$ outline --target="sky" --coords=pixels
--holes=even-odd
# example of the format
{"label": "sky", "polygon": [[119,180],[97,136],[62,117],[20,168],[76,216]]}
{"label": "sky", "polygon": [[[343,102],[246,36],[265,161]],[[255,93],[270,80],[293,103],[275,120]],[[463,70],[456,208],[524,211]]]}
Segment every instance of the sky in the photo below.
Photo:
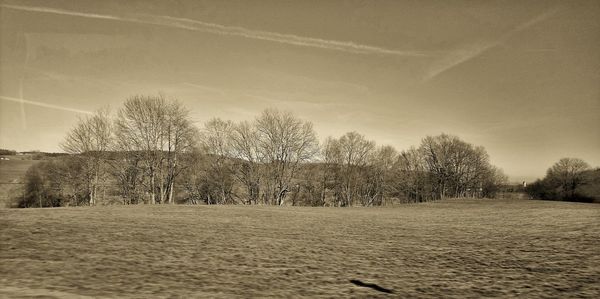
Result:
{"label": "sky", "polygon": [[579,157],[596,167],[600,165],[600,1],[328,1],[248,1],[22,1],[0,0],[0,148],[57,152],[65,135],[81,117],[106,106],[116,110],[129,96],[162,94],[179,100],[192,111],[192,118],[200,126],[214,116],[235,121],[250,120],[266,108],[288,109],[301,118],[313,122],[321,140],[355,130],[380,144],[391,145],[401,150],[418,145],[424,136],[449,133],[488,150],[492,163],[501,168],[513,181],[528,180],[543,176],[547,168],[563,157]]}

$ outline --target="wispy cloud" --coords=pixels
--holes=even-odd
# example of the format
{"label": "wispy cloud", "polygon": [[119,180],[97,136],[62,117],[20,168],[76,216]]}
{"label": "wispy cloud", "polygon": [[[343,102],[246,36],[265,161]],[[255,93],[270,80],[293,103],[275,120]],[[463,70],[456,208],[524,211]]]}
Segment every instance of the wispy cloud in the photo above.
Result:
{"label": "wispy cloud", "polygon": [[93,112],[89,111],[83,110],[67,107],[36,101],[22,99],[4,96],[0,96],[0,99],[8,101],[10,101],[22,104],[27,104],[42,107],[54,109],[71,112],[85,114],[93,114]]}
{"label": "wispy cloud", "polygon": [[189,30],[222,35],[237,36],[245,38],[274,42],[291,45],[316,48],[361,54],[371,54],[405,56],[424,56],[425,53],[417,51],[405,51],[374,46],[345,41],[330,40],[265,31],[257,30],[234,26],[229,26],[184,18],[179,18],[168,16],[138,15],[125,17],[121,16],[90,13],[44,7],[40,7],[13,5],[0,5],[3,7],[16,10],[64,15],[109,20],[146,24]]}
{"label": "wispy cloud", "polygon": [[266,107],[284,107],[290,109],[310,109],[314,110],[331,109],[342,106],[346,107],[355,106],[355,104],[349,103],[327,102],[314,102],[302,100],[294,99],[289,99],[289,97],[279,95],[271,96],[267,96],[255,94],[245,93],[241,96],[246,97],[253,99],[257,101],[262,105]]}
{"label": "wispy cloud", "polygon": [[490,41],[484,41],[472,44],[464,48],[451,52],[447,55],[439,60],[431,66],[429,70],[425,75],[423,81],[428,81],[449,70],[477,57],[489,50],[504,43],[514,35],[543,21],[556,14],[559,10],[558,7],[544,12],[518,25],[514,28],[501,36],[498,39]]}
{"label": "wispy cloud", "polygon": [[223,90],[218,88],[195,83],[183,82],[181,84],[195,88],[209,92],[221,95],[222,96],[226,95],[226,92]]}
{"label": "wispy cloud", "polygon": [[[21,123],[22,129],[26,130],[27,129],[26,112],[23,101],[20,101],[20,109]],[[24,74],[20,76],[19,83],[19,98],[22,99],[23,97],[24,83],[23,85],[24,78]]]}

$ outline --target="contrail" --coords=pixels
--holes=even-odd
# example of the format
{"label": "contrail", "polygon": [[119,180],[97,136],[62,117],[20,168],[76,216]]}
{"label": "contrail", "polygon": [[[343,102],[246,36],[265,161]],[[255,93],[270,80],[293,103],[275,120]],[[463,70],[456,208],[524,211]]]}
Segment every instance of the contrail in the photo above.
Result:
{"label": "contrail", "polygon": [[496,40],[470,45],[469,47],[455,51],[443,58],[434,65],[425,76],[423,81],[427,81],[465,62],[480,56],[488,50],[497,46],[503,43],[517,33],[526,29],[538,23],[543,21],[557,13],[560,9],[554,8],[543,13],[525,22],[520,24]]}
{"label": "contrail", "polygon": [[[23,38],[25,50],[25,57],[23,65],[23,69],[20,76],[19,81],[19,97],[21,100],[24,96],[24,82],[26,74],[26,71],[29,59],[29,50],[28,35],[23,32]],[[27,130],[27,122],[25,106],[22,101],[20,104],[20,110],[22,129]]]}
{"label": "contrail", "polygon": [[53,8],[13,5],[0,5],[6,8],[25,11],[56,14],[101,19],[146,24],[196,31],[221,35],[237,36],[246,38],[299,46],[318,48],[361,54],[372,54],[406,56],[425,56],[424,52],[412,51],[404,51],[360,44],[346,41],[328,40],[316,38],[249,29],[244,27],[228,26],[189,19],[164,16],[139,15],[126,17],[80,12]]}
{"label": "contrail", "polygon": [[375,54],[380,54],[406,56],[425,56],[424,53],[416,51],[403,51],[384,48],[367,45],[358,44],[350,42],[331,40],[299,36],[291,34],[284,34],[266,31],[253,30],[241,27],[231,26],[227,26],[183,18],[177,18],[166,16],[159,16],[159,18],[173,22],[168,24],[200,31],[208,32],[216,34],[238,36],[252,39],[256,39],[280,43],[300,46],[320,48],[354,53]]}
{"label": "contrail", "polygon": [[14,5],[2,4],[0,6],[11,9],[18,10],[28,11],[33,12],[50,13],[66,15],[83,17],[103,19],[114,20],[118,20],[127,21],[122,18],[114,16],[78,12],[66,10],[50,8],[46,7],[38,7],[26,6]]}
{"label": "contrail", "polygon": [[77,109],[61,106],[35,101],[27,100],[23,99],[4,96],[0,96],[0,99],[19,103],[23,103],[37,106],[42,107],[60,110],[84,114],[93,114],[93,112],[84,110]]}

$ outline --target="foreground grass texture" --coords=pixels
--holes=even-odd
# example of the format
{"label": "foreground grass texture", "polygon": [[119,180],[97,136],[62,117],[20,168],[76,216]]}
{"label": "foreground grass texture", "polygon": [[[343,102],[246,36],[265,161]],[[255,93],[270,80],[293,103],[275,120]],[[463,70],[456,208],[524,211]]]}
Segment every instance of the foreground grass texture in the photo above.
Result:
{"label": "foreground grass texture", "polygon": [[[422,297],[510,297],[600,297],[600,205],[558,202],[512,200],[449,200],[435,203],[417,204],[393,208],[315,208],[220,206],[123,206],[83,208],[0,210],[0,297],[10,297],[47,295],[57,297],[254,297],[373,297],[377,296]],[[349,283],[352,278],[393,290],[394,294],[385,294]]]}

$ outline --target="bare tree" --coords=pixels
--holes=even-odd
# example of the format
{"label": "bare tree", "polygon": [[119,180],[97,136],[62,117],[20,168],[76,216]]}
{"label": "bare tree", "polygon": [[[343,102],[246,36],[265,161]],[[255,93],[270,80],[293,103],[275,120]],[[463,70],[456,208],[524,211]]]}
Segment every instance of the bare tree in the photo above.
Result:
{"label": "bare tree", "polygon": [[500,191],[501,187],[508,184],[508,176],[504,173],[502,169],[491,165],[482,179],[482,197],[493,198],[497,196],[497,192]]}
{"label": "bare tree", "polygon": [[141,160],[142,156],[138,152],[130,151],[120,151],[118,149],[108,161],[110,166],[111,171],[110,171],[117,185],[124,204],[135,204],[140,203],[143,199],[143,192],[142,188],[144,177],[144,168]]}
{"label": "bare tree", "polygon": [[166,155],[166,176],[164,184],[168,202],[174,204],[174,192],[175,180],[184,169],[190,166],[189,163],[181,163],[183,155],[192,151],[197,144],[198,136],[198,130],[192,123],[189,116],[189,111],[185,109],[181,103],[176,101],[168,102],[166,117],[166,124],[165,137],[167,141],[166,147],[164,151]]}
{"label": "bare tree", "polygon": [[238,179],[245,187],[247,195],[247,199],[246,203],[251,204],[257,204],[260,198],[261,186],[261,178],[260,167],[262,163],[260,153],[258,138],[258,132],[255,126],[246,121],[244,121],[235,125],[231,133],[231,143],[233,151],[233,155],[236,159],[235,174]]}
{"label": "bare tree", "polygon": [[482,196],[484,182],[489,176],[492,166],[489,162],[489,156],[483,147],[476,147],[463,141],[455,136],[442,134],[434,137],[430,136],[424,138],[419,149],[420,153],[423,157],[425,170],[428,171],[434,184],[433,186],[438,198],[443,198],[447,196],[454,197],[466,196],[468,194],[480,197]]}
{"label": "bare tree", "polygon": [[150,204],[161,203],[166,201],[173,202],[173,196],[174,182],[180,166],[178,162],[181,154],[193,146],[196,130],[189,119],[188,113],[178,101],[167,102],[163,96],[158,96],[135,96],[127,100],[118,114],[116,122],[116,133],[117,149],[122,152],[126,152],[129,161],[139,161],[147,179],[144,181],[150,194]]}
{"label": "bare tree", "polygon": [[590,169],[590,165],[578,158],[562,158],[550,168],[548,169],[546,178],[553,185],[559,185],[561,196],[565,198],[575,198],[575,192],[578,186],[583,183],[584,177],[583,172]]}
{"label": "bare tree", "polygon": [[233,179],[234,173],[232,156],[233,158],[232,134],[234,127],[233,122],[215,118],[205,123],[201,138],[203,151],[207,156],[209,171],[209,178],[216,186],[219,191],[220,203],[230,203],[232,199]]}
{"label": "bare tree", "polygon": [[279,205],[283,204],[286,193],[290,191],[291,185],[291,181],[300,163],[313,159],[318,151],[318,143],[312,123],[301,120],[297,118],[290,112],[282,112],[278,110],[271,109],[267,109],[257,118],[255,122],[258,138],[259,155],[261,160],[264,161],[266,169],[267,185],[266,201]]}
{"label": "bare tree", "polygon": [[209,205],[218,203],[217,200],[219,197],[220,192],[218,189],[218,185],[214,180],[214,176],[211,172],[211,167],[209,158],[200,147],[185,156],[187,157],[185,162],[188,166],[183,171],[181,180],[186,194],[186,199],[188,203],[195,204],[202,202]]}
{"label": "bare tree", "polygon": [[427,185],[428,174],[426,173],[424,157],[421,151],[412,146],[409,150],[405,150],[400,153],[396,167],[397,172],[397,184],[399,185],[398,190],[404,192],[409,201],[420,202],[428,199],[430,195],[427,189]]}
{"label": "bare tree", "polygon": [[167,107],[166,102],[163,96],[135,96],[126,100],[123,107],[118,113],[118,117],[116,123],[116,133],[118,145],[121,151],[126,151],[130,154],[138,156],[137,160],[141,161],[148,178],[148,190],[150,194],[150,203],[154,205],[157,201],[157,179],[160,169],[162,156],[163,142],[163,125],[165,121]]}
{"label": "bare tree", "polygon": [[339,165],[338,177],[336,180],[336,205],[341,206],[349,206],[353,205],[353,201],[356,196],[366,197],[369,192],[363,184],[367,178],[366,168],[370,157],[375,148],[375,143],[366,139],[364,136],[355,132],[350,132],[337,139],[331,139],[329,142],[330,149],[328,150],[330,155],[329,160]]}
{"label": "bare tree", "polygon": [[78,124],[69,132],[61,146],[64,151],[68,153],[78,155],[83,161],[84,166],[82,175],[87,179],[89,188],[89,205],[95,205],[97,201],[97,193],[100,182],[104,177],[105,172],[105,161],[107,154],[112,142],[112,123],[107,109],[97,111],[93,116],[78,120]]}
{"label": "bare tree", "polygon": [[428,136],[422,140],[420,150],[424,158],[426,169],[429,172],[436,183],[435,188],[438,194],[439,198],[444,198],[446,194],[448,185],[449,185],[451,176],[450,171],[451,166],[450,149],[455,138],[445,134],[434,137]]}
{"label": "bare tree", "polygon": [[387,145],[378,147],[369,157],[368,166],[370,174],[367,178],[370,178],[370,185],[366,194],[366,201],[363,203],[367,206],[378,205],[382,205],[392,192],[394,176],[394,172],[398,158],[398,152],[391,146]]}
{"label": "bare tree", "polygon": [[337,195],[341,193],[340,174],[341,159],[340,148],[336,139],[328,137],[323,144],[321,148],[321,155],[322,163],[320,181],[320,201],[324,206],[327,202],[327,196],[332,190],[334,201],[329,204],[336,205]]}

